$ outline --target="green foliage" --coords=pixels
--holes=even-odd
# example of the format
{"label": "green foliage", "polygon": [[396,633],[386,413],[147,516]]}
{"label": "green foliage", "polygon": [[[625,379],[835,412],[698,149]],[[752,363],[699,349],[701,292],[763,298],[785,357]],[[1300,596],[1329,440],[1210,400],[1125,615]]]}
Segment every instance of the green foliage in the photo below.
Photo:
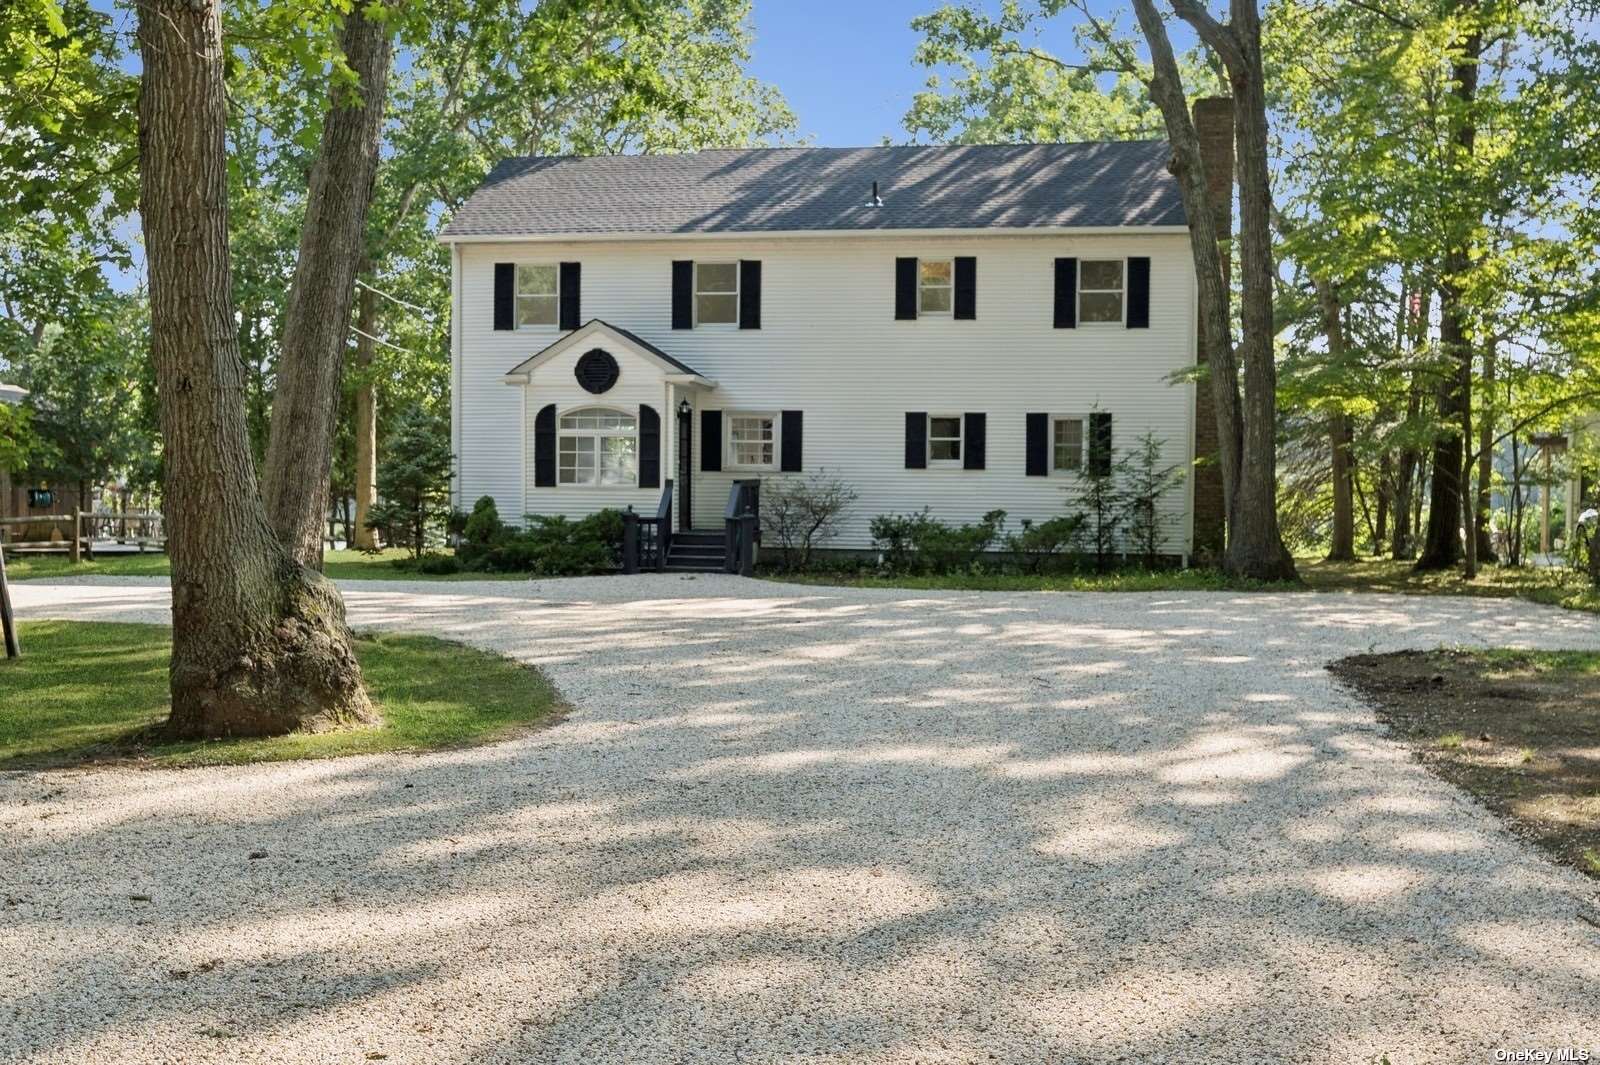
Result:
{"label": "green foliage", "polygon": [[525,573],[538,576],[579,576],[613,572],[620,566],[623,523],[620,511],[605,509],[575,522],[563,516],[530,516],[528,528],[520,530],[509,527],[500,519],[494,500],[486,495],[477,501],[470,516],[466,519],[455,557],[462,569],[472,572],[503,573]]}
{"label": "green foliage", "polygon": [[1128,496],[1119,483],[1115,466],[1097,467],[1095,463],[1087,462],[1077,472],[1076,502],[1083,508],[1088,545],[1096,570],[1103,573],[1110,569],[1117,553],[1128,504]]}
{"label": "green foliage", "polygon": [[881,515],[873,518],[869,526],[874,548],[880,552],[882,567],[889,572],[908,574],[946,573],[970,570],[1001,535],[1006,517],[1005,510],[991,510],[976,523],[952,526],[932,518],[925,507],[921,512],[911,515]]}
{"label": "green foliage", "polygon": [[1166,549],[1171,518],[1162,513],[1160,505],[1166,494],[1179,484],[1183,471],[1179,465],[1162,465],[1163,441],[1152,432],[1147,432],[1138,439],[1136,448],[1125,454],[1118,464],[1118,473],[1122,481],[1123,509],[1121,520],[1128,545],[1146,567],[1155,568]]}
{"label": "green foliage", "polygon": [[1020,532],[1008,534],[1005,539],[1006,550],[1021,566],[1025,573],[1036,574],[1044,572],[1054,560],[1078,552],[1087,518],[1082,512],[1058,516],[1036,523],[1031,519],[1022,519]]}
{"label": "green foliage", "polygon": [[368,526],[379,531],[387,542],[409,548],[413,558],[421,558],[428,545],[437,541],[448,506],[453,457],[450,450],[448,428],[441,420],[422,410],[413,410],[402,416],[378,470],[379,501],[369,512]]}
{"label": "green foliage", "polygon": [[[1004,0],[996,14],[987,5],[949,4],[912,20],[912,29],[924,35],[914,54],[914,62],[932,71],[902,122],[913,138],[925,137],[934,143],[1029,143],[1166,138],[1164,123],[1143,84],[1150,71],[1126,36],[1104,42],[1093,25],[1081,24],[1074,29],[1075,55],[1059,56],[1035,45],[1040,27],[1063,6],[1050,0],[1026,8],[1017,0]],[[1182,57],[1182,73],[1193,97],[1217,80],[1198,50]]]}
{"label": "green foliage", "polygon": [[34,428],[32,414],[27,408],[0,402],[0,470],[12,471],[25,469],[41,455],[45,445]]}
{"label": "green foliage", "polygon": [[41,443],[27,467],[40,480],[92,485],[122,478],[130,488],[152,488],[159,479],[159,448],[153,390],[147,386],[148,325],[145,300],[140,295],[119,295],[102,291],[61,324],[52,324],[42,330],[37,344],[11,354],[12,375],[29,393],[25,400]]}

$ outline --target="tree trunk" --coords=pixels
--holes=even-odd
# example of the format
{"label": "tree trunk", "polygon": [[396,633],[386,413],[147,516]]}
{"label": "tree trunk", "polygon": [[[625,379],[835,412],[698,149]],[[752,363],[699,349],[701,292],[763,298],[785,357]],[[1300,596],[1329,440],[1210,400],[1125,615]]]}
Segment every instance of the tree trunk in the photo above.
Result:
{"label": "tree trunk", "polygon": [[1377,493],[1375,527],[1373,531],[1373,551],[1375,555],[1382,552],[1382,546],[1388,538],[1388,526],[1390,511],[1390,505],[1395,489],[1393,481],[1394,465],[1392,453],[1386,449],[1380,456]]}
{"label": "tree trunk", "polygon": [[1260,580],[1297,580],[1294,562],[1280,535],[1276,505],[1276,452],[1277,436],[1274,308],[1275,280],[1271,243],[1271,199],[1268,162],[1268,138],[1259,16],[1255,0],[1231,0],[1229,32],[1235,41],[1237,54],[1224,52],[1234,92],[1239,200],[1240,265],[1242,297],[1242,337],[1238,359],[1244,373],[1243,431],[1239,485],[1224,567],[1229,574]]}
{"label": "tree trunk", "polygon": [[338,405],[339,383],[348,335],[356,275],[365,259],[365,228],[376,172],[391,55],[392,24],[365,18],[358,8],[346,17],[340,43],[349,64],[359,79],[360,101],[346,100],[340,87],[334,86],[310,183],[297,263],[285,317],[264,480],[264,495],[274,531],[300,563],[320,567]]}
{"label": "tree trunk", "polygon": [[[1478,542],[1474,531],[1476,503],[1476,498],[1471,490],[1472,456],[1463,446],[1461,477],[1462,526],[1466,531],[1464,557],[1464,575],[1469,581],[1477,576],[1478,558]],[[1461,414],[1461,438],[1464,442],[1471,439],[1471,410],[1470,403],[1463,407]],[[1470,362],[1465,372],[1470,374]]]}
{"label": "tree trunk", "polygon": [[1224,267],[1223,244],[1231,235],[1220,221],[1230,218],[1232,177],[1208,173],[1171,44],[1153,0],[1134,0],[1134,9],[1152,55],[1153,74],[1148,90],[1163,116],[1173,154],[1168,167],[1177,180],[1186,213],[1197,282],[1200,340],[1208,354],[1207,367],[1215,413],[1228,540],[1232,539],[1243,442],[1238,370],[1231,335],[1229,282]]}
{"label": "tree trunk", "polygon": [[371,374],[376,345],[371,338],[378,327],[377,298],[370,290],[362,288],[358,300],[357,320],[360,331],[356,336],[355,357],[358,374],[355,401],[355,517],[351,533],[354,546],[361,550],[375,550],[377,542],[375,532],[367,527],[367,518],[376,499],[377,433],[377,390]]}
{"label": "tree trunk", "polygon": [[[1441,305],[1440,343],[1446,358],[1453,362],[1438,393],[1438,415],[1444,427],[1435,440],[1428,526],[1422,552],[1414,567],[1419,570],[1448,569],[1462,559],[1461,534],[1465,528],[1471,536],[1472,522],[1463,523],[1464,459],[1468,438],[1461,434],[1461,426],[1470,420],[1471,384],[1471,351],[1466,310],[1462,302],[1463,279],[1470,269],[1474,226],[1462,224],[1451,238],[1443,260],[1443,277],[1439,286]],[[1482,40],[1481,30],[1473,29],[1464,38],[1461,57],[1452,67],[1453,90],[1459,111],[1453,136],[1458,166],[1470,165],[1475,153],[1476,126],[1471,114],[1477,91]],[[1476,3],[1461,3],[1461,10],[1471,10]]]}
{"label": "tree trunk", "polygon": [[[1461,292],[1454,282],[1446,281],[1440,285],[1441,322],[1440,343],[1446,355],[1456,363],[1439,387],[1436,399],[1437,414],[1443,424],[1434,441],[1427,527],[1421,553],[1414,567],[1418,570],[1439,570],[1453,567],[1462,561],[1462,528],[1463,503],[1463,476],[1467,460],[1462,424],[1470,415],[1470,361],[1463,370],[1460,361],[1467,346]],[[1448,277],[1468,268],[1464,258],[1451,253],[1444,265]]]}
{"label": "tree trunk", "polygon": [[[1333,412],[1329,418],[1333,515],[1329,561],[1351,561],[1355,560],[1352,467],[1351,457],[1352,429],[1349,415],[1341,409]],[[1335,365],[1343,365],[1347,355],[1342,308],[1335,288],[1326,278],[1318,276],[1314,280],[1323,330],[1328,346],[1329,361]]]}
{"label": "tree trunk", "polygon": [[244,376],[230,286],[225,133],[224,58],[218,0],[147,0],[136,6],[142,69],[139,107],[141,214],[148,266],[152,357],[157,381],[164,448],[164,501],[171,568],[173,631],[170,734],[196,738],[326,729],[375,719],[355,657],[340,597],[331,583],[298,565],[275,536],[258,492],[244,413]]}
{"label": "tree trunk", "polygon": [[1491,502],[1495,421],[1490,410],[1494,395],[1497,355],[1496,344],[1492,340],[1486,344],[1483,354],[1483,400],[1478,429],[1478,479],[1474,525],[1477,544],[1477,558],[1479,563],[1494,563],[1498,561],[1491,534]]}
{"label": "tree trunk", "polygon": [[1350,417],[1341,410],[1330,415],[1329,431],[1332,467],[1333,514],[1329,561],[1351,561],[1355,559],[1354,537],[1353,478],[1351,456],[1352,434]]}

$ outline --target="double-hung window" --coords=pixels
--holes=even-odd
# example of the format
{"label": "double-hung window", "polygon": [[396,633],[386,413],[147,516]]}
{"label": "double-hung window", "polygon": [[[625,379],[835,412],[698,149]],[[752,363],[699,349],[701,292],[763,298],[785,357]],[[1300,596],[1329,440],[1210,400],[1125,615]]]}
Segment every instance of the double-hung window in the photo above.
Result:
{"label": "double-hung window", "polygon": [[953,303],[953,259],[918,260],[918,315],[948,315],[952,313]]}
{"label": "double-hung window", "polygon": [[1078,322],[1085,324],[1122,324],[1124,320],[1124,302],[1125,280],[1123,260],[1084,260],[1080,263]]}
{"label": "double-hung window", "polygon": [[566,485],[613,487],[635,485],[637,480],[638,433],[637,420],[632,414],[604,408],[584,408],[560,416],[558,432],[558,484]]}
{"label": "double-hung window", "polygon": [[739,264],[735,262],[696,262],[694,268],[695,290],[695,325],[737,325],[739,298]]}
{"label": "double-hung window", "polygon": [[928,459],[930,464],[957,463],[962,462],[962,434],[963,420],[961,415],[930,415],[928,419]]}
{"label": "double-hung window", "polygon": [[1052,469],[1058,471],[1078,472],[1084,468],[1085,422],[1082,417],[1057,417],[1052,420]]}
{"label": "double-hung window", "polygon": [[559,314],[559,272],[556,264],[518,264],[516,270],[516,323],[518,328],[526,327],[557,326]]}
{"label": "double-hung window", "polygon": [[729,464],[734,467],[751,469],[776,468],[777,417],[773,414],[733,413],[729,420]]}

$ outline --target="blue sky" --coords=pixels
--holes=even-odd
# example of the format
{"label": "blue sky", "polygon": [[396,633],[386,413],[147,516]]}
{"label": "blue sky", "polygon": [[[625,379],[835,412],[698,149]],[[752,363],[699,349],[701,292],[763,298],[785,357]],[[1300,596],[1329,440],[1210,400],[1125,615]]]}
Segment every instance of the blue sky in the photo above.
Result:
{"label": "blue sky", "polygon": [[[901,122],[915,93],[922,89],[930,71],[913,63],[913,54],[921,36],[910,29],[912,19],[942,7],[948,0],[753,0],[754,43],[750,73],[782,91],[798,117],[800,133],[816,144],[841,147],[879,144],[885,136],[901,142],[907,137]],[[1064,59],[1077,55],[1071,29],[1082,18],[1070,8],[1043,26],[1035,44]],[[1091,7],[1097,15],[1111,22],[1126,6],[1111,0],[1092,0]],[[1193,46],[1194,39],[1184,26],[1168,25],[1175,46],[1180,52]],[[987,0],[980,5],[997,13],[1000,0]]]}
{"label": "blue sky", "polygon": [[939,7],[940,0],[754,0],[755,41],[750,73],[781,90],[798,116],[801,134],[824,146],[876,145],[884,136],[905,139],[901,120],[928,73],[911,62],[919,36],[910,29],[911,19]]}

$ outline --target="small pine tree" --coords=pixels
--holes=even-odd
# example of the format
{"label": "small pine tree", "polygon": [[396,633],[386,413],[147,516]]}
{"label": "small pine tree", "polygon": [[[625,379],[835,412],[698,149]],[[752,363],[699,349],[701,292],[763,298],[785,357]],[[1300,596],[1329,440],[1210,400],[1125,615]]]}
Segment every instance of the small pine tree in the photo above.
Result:
{"label": "small pine tree", "polygon": [[380,501],[369,510],[368,526],[378,531],[388,543],[408,547],[413,558],[420,558],[437,534],[448,511],[452,461],[448,431],[439,419],[417,409],[404,413],[388,441],[388,447],[378,471],[377,485]]}
{"label": "small pine tree", "polygon": [[1122,518],[1128,542],[1147,568],[1154,568],[1166,543],[1166,527],[1159,509],[1161,498],[1177,482],[1180,470],[1177,465],[1161,466],[1163,443],[1153,432],[1148,432],[1139,438],[1137,447],[1122,458],[1118,464],[1124,495]]}
{"label": "small pine tree", "polygon": [[1086,521],[1087,538],[1094,557],[1096,570],[1102,573],[1110,569],[1116,554],[1120,528],[1125,510],[1124,495],[1117,482],[1117,470],[1109,463],[1088,462],[1078,472],[1079,491],[1077,499]]}

